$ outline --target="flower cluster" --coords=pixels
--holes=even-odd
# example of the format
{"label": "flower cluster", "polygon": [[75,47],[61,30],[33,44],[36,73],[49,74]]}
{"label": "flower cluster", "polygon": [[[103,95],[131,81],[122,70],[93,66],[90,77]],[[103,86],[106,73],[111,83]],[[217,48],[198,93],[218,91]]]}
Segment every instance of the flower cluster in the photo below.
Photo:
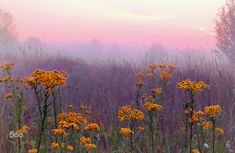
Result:
{"label": "flower cluster", "polygon": [[199,92],[203,89],[209,89],[209,85],[202,81],[196,82],[191,81],[188,79],[183,81],[182,81],[178,83],[178,88],[179,88],[184,91],[189,91],[194,93]]}
{"label": "flower cluster", "polygon": [[1,71],[8,71],[12,69],[14,65],[13,63],[8,63],[1,65],[0,68]]}
{"label": "flower cluster", "polygon": [[171,78],[172,76],[173,75],[169,72],[165,71],[161,71],[160,74],[160,78],[162,79],[166,79],[167,80]]}
{"label": "flower cluster", "polygon": [[154,64],[150,64],[152,65],[149,65],[149,68],[154,71],[155,70],[159,69],[158,68],[158,65]]}
{"label": "flower cluster", "polygon": [[96,144],[92,144],[91,142],[91,138],[90,137],[86,137],[84,136],[82,137],[81,137],[79,141],[81,145],[85,147],[86,149],[91,150],[96,148],[97,147]]}
{"label": "flower cluster", "polygon": [[63,72],[60,72],[56,70],[52,71],[40,70],[36,70],[32,73],[32,77],[26,77],[25,80],[26,83],[32,86],[35,85],[41,85],[46,89],[50,89],[57,86],[64,85],[66,84],[66,81],[67,73]]}
{"label": "flower cluster", "polygon": [[96,123],[91,123],[87,125],[86,124],[85,130],[88,131],[100,131],[100,128],[98,124]]}
{"label": "flower cluster", "polygon": [[143,107],[148,111],[153,111],[158,110],[156,111],[161,111],[163,107],[161,105],[154,103],[148,102],[144,104]]}
{"label": "flower cluster", "polygon": [[154,90],[153,88],[151,92],[154,94],[161,94],[162,92],[162,88],[154,88]]}
{"label": "flower cluster", "polygon": [[204,114],[202,111],[196,111],[198,112],[194,112],[192,116],[189,120],[190,123],[201,123],[205,120],[200,116]]}
{"label": "flower cluster", "polygon": [[118,117],[119,121],[123,122],[124,121],[140,121],[144,119],[144,113],[137,109],[132,109],[130,105],[128,105],[121,107],[121,108],[118,112]]}
{"label": "flower cluster", "polygon": [[134,134],[134,132],[129,128],[121,128],[119,133],[123,135],[128,136]]}
{"label": "flower cluster", "polygon": [[216,128],[215,130],[218,135],[223,135],[224,134],[224,130],[221,128]]}
{"label": "flower cluster", "polygon": [[58,120],[59,118],[58,125],[59,129],[69,129],[73,130],[75,129],[79,129],[79,126],[82,125],[86,125],[87,123],[87,121],[85,117],[83,117],[83,115],[79,113],[71,112],[70,113],[66,114],[68,113],[62,113],[58,115]]}
{"label": "flower cluster", "polygon": [[30,128],[28,125],[23,125],[20,130],[17,130],[16,133],[21,134],[19,133],[26,134],[29,132]]}
{"label": "flower cluster", "polygon": [[221,114],[222,112],[222,110],[220,106],[218,105],[213,105],[205,107],[205,111],[204,111],[206,115],[210,116],[212,118],[216,117],[216,116]]}
{"label": "flower cluster", "polygon": [[143,78],[145,75],[146,74],[142,71],[138,72],[137,72],[135,76],[138,78]]}
{"label": "flower cluster", "polygon": [[208,129],[212,128],[212,123],[207,121],[204,121],[202,124],[203,129],[207,130]]}
{"label": "flower cluster", "polygon": [[8,100],[13,98],[13,94],[12,93],[8,93],[4,95],[4,97],[7,101]]}

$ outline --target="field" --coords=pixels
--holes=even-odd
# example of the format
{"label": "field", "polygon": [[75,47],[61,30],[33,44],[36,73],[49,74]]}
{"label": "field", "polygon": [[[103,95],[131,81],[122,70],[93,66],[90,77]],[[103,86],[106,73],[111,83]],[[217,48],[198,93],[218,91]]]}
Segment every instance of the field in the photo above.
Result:
{"label": "field", "polygon": [[1,111],[0,137],[1,152],[8,153],[48,153],[52,152],[59,153],[73,152],[78,153],[132,153],[182,153],[186,152],[195,153],[219,153],[232,152],[235,132],[234,121],[234,71],[224,59],[212,53],[210,58],[202,53],[193,54],[189,52],[168,56],[155,61],[145,58],[135,63],[124,61],[118,63],[107,61],[95,63],[90,63],[78,58],[74,59],[67,57],[55,56],[39,58],[33,56],[29,58],[23,57],[15,57],[11,55],[2,55],[1,76]]}

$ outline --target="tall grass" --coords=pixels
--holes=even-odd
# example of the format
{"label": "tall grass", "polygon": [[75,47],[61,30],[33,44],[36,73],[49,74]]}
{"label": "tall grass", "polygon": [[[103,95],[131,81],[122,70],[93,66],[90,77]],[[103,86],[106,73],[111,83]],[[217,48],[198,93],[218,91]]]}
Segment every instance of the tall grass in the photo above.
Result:
{"label": "tall grass", "polygon": [[[110,61],[87,63],[84,59],[59,56],[46,56],[44,55],[36,57],[32,56],[15,56],[7,54],[7,56],[1,55],[1,60],[14,62],[16,66],[13,72],[14,75],[25,76],[29,75],[34,69],[39,68],[50,70],[56,69],[60,70],[64,70],[69,73],[67,86],[59,91],[62,93],[61,100],[65,103],[72,103],[76,109],[83,103],[89,106],[92,111],[92,115],[97,122],[102,121],[104,128],[110,128],[114,122],[118,124],[117,117],[117,112],[120,107],[130,102],[135,102],[134,96],[135,92],[135,76],[136,72],[143,70],[148,63],[154,63],[147,58],[141,59],[135,63],[131,63],[124,59],[123,62],[117,63]],[[183,140],[181,133],[181,128],[184,121],[184,116],[178,114],[183,114],[184,110],[184,103],[187,98],[185,94],[176,89],[177,82],[185,79],[198,80],[203,80],[209,84],[211,88],[208,92],[200,94],[196,97],[196,101],[200,101],[197,106],[198,111],[208,105],[217,104],[221,105],[224,113],[220,120],[216,121],[227,131],[224,141],[229,140],[231,144],[234,144],[235,126],[234,117],[234,91],[235,75],[231,66],[223,59],[215,56],[211,57],[204,52],[200,53],[196,53],[193,51],[187,51],[182,53],[168,56],[163,58],[158,57],[159,61],[153,61],[157,64],[165,63],[177,66],[177,69],[174,73],[174,77],[168,82],[165,93],[164,103],[165,107],[162,111],[158,113],[158,120],[168,124],[159,125],[159,130],[167,134],[167,141],[160,141],[158,145],[165,146],[171,152],[180,148],[182,144],[179,140]],[[0,108],[0,115],[1,119],[0,126],[0,145],[4,153],[13,152],[9,137],[5,134],[10,130],[6,123],[11,117],[11,109],[5,100],[1,97]],[[27,99],[26,104],[29,106],[25,113],[28,120],[33,120],[34,110],[36,109],[35,100],[32,93],[27,95]],[[109,137],[105,137],[108,148],[109,149],[110,145],[114,140]],[[0,96],[4,97],[3,87],[1,87]],[[107,150],[103,152],[109,152]]]}

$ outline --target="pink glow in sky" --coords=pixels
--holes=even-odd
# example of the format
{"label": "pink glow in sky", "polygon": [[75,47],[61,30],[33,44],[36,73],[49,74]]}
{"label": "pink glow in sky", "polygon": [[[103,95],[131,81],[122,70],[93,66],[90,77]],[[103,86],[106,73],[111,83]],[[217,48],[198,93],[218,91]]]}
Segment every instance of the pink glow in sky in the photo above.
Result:
{"label": "pink glow in sky", "polygon": [[103,43],[118,44],[128,44],[132,45],[139,44],[144,44],[161,43],[164,45],[172,47],[193,47],[197,46],[206,47],[212,47],[214,44],[214,34],[213,30],[215,17],[218,9],[225,3],[225,0],[0,0],[0,7],[8,11],[14,16],[16,24],[19,39],[23,40],[31,36],[35,36],[40,38],[49,42],[62,42],[66,43],[87,42],[94,38],[100,39]]}

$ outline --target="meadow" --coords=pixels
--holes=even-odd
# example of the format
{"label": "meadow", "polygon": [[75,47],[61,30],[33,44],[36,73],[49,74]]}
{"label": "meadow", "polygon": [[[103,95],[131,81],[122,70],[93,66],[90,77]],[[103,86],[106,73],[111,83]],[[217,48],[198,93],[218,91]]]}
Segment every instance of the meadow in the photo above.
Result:
{"label": "meadow", "polygon": [[165,57],[153,57],[140,60],[136,63],[132,63],[124,59],[119,63],[108,61],[90,63],[78,58],[74,59],[62,56],[40,57],[15,57],[11,55],[2,55],[1,76],[1,88],[0,92],[1,106],[0,138],[1,152],[8,153],[81,153],[160,153],[224,153],[233,151],[235,130],[233,113],[234,109],[234,71],[230,64],[220,57],[201,54],[199,52],[194,54],[188,51],[184,53]]}

